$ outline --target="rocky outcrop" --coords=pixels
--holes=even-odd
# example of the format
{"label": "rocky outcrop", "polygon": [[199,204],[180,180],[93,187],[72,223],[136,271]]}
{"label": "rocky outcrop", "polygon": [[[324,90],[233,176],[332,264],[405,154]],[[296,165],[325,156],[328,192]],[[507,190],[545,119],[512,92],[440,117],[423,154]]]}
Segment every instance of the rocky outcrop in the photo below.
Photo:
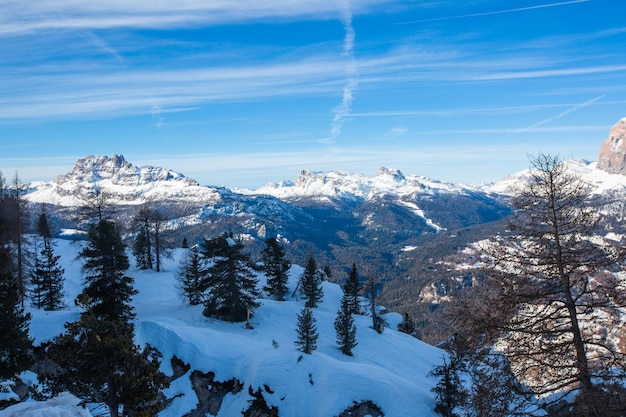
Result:
{"label": "rocky outcrop", "polygon": [[623,118],[611,128],[608,138],[602,143],[599,154],[597,163],[597,167],[607,172],[614,173],[626,174],[626,118]]}
{"label": "rocky outcrop", "polygon": [[126,161],[122,155],[114,155],[113,157],[101,156],[89,156],[83,159],[78,160],[72,171],[65,175],[59,176],[56,181],[59,184],[70,182],[94,184],[107,180],[113,185],[128,186],[136,186],[159,181],[176,181],[191,186],[197,186],[198,184],[195,180],[188,178],[177,172],[162,168],[150,166],[138,167]]}

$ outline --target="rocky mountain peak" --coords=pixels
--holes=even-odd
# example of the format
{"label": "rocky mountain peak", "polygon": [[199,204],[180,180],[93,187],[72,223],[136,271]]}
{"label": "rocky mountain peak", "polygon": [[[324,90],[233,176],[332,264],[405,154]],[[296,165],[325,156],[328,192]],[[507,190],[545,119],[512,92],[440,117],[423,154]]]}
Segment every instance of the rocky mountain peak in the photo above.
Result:
{"label": "rocky mountain peak", "polygon": [[626,118],[623,118],[611,128],[608,138],[602,143],[599,154],[597,163],[597,167],[607,172],[614,173],[626,174]]}
{"label": "rocky mountain peak", "polygon": [[122,155],[114,155],[113,157],[103,156],[96,156],[90,155],[83,159],[79,159],[73,169],[65,175],[57,177],[56,183],[60,185],[69,182],[74,182],[84,184],[95,184],[106,181],[113,185],[137,186],[159,181],[178,181],[187,185],[199,185],[196,181],[181,174],[164,168],[150,166],[138,167],[126,161]]}
{"label": "rocky mountain peak", "polygon": [[396,169],[392,169],[385,167],[380,167],[377,172],[377,176],[389,176],[393,178],[394,180],[398,181],[402,181],[406,179],[404,175],[400,170]]}

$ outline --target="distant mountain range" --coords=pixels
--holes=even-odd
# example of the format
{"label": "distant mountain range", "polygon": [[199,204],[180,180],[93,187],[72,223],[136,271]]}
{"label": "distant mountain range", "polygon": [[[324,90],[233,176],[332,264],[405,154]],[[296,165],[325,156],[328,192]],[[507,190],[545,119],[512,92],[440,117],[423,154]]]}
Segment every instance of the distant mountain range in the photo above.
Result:
{"label": "distant mountain range", "polygon": [[[489,185],[473,186],[447,183],[382,167],[374,178],[342,171],[324,172],[302,171],[297,180],[272,183],[252,191],[202,186],[194,180],[171,170],[152,166],[136,167],[120,155],[110,156],[90,156],[79,160],[73,170],[51,182],[32,182],[25,196],[35,211],[41,202],[48,205],[58,231],[81,228],[81,207],[89,206],[99,196],[111,207],[126,229],[128,239],[132,238],[134,224],[132,220],[141,206],[150,205],[166,222],[164,237],[174,246],[180,246],[184,238],[191,243],[230,231],[246,243],[253,255],[258,255],[265,238],[279,236],[286,244],[287,255],[295,263],[304,265],[308,256],[314,256],[320,265],[327,265],[333,273],[332,280],[341,283],[354,262],[364,280],[375,275],[381,286],[380,302],[397,311],[409,311],[419,314],[418,300],[436,300],[438,291],[445,296],[450,277],[462,278],[465,273],[450,266],[450,259],[463,258],[459,254],[467,245],[499,232],[499,221],[511,213],[507,201],[515,188],[527,176],[526,170]],[[602,147],[599,162],[567,161],[568,169],[592,185],[597,193],[614,197],[613,215],[620,216],[625,212],[622,201],[626,201],[626,178],[616,167],[615,161],[626,157],[624,122],[623,118],[612,130]]]}

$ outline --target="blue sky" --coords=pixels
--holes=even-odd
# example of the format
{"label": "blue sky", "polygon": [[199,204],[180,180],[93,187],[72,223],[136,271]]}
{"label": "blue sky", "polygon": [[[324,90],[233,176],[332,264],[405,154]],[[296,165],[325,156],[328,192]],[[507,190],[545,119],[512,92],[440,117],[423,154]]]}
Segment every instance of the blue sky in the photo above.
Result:
{"label": "blue sky", "polygon": [[49,180],[70,170],[79,157],[120,154],[136,165],[156,165],[176,170],[205,184],[254,188],[274,180],[295,179],[302,169],[317,171],[341,170],[373,175],[381,165],[445,181],[468,183],[492,181],[528,167],[528,156],[540,152],[558,154],[563,158],[596,159],[601,144],[613,124],[626,115],[626,21],[614,0],[471,0],[467,1],[315,0],[158,0],[133,2],[125,0],[40,0],[26,4],[21,0],[0,0],[0,161],[0,169],[8,179],[18,173],[22,180]]}

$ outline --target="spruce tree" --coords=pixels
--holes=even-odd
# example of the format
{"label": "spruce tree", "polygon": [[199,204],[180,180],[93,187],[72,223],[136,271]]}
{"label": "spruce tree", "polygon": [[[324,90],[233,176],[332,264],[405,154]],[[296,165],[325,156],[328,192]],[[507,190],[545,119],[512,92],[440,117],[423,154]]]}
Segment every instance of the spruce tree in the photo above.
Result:
{"label": "spruce tree", "polygon": [[234,240],[231,236],[224,235],[216,241],[205,241],[203,254],[213,256],[207,260],[210,265],[205,271],[203,284],[207,289],[204,295],[204,306],[203,315],[210,317],[215,317],[223,320],[235,322],[245,321],[259,305],[256,300],[260,294],[257,285],[258,281],[249,253],[244,252],[244,245],[240,242]]}
{"label": "spruce tree", "polygon": [[325,275],[323,271],[317,269],[317,265],[314,257],[309,257],[305,270],[300,280],[300,291],[302,295],[306,300],[305,307],[312,308],[316,308],[323,298],[323,293],[322,282]]}
{"label": "spruce tree", "polygon": [[152,251],[150,243],[149,231],[146,227],[142,225],[139,230],[133,244],[132,251],[134,257],[136,262],[137,268],[141,270],[145,270],[152,269],[153,262],[152,261]]}
{"label": "spruce tree", "polygon": [[264,270],[267,276],[267,284],[263,289],[276,300],[280,301],[284,301],[284,296],[287,291],[287,285],[288,277],[287,273],[291,265],[285,256],[285,251],[282,245],[278,242],[276,238],[270,238],[265,241],[266,246],[262,252]]}
{"label": "spruce tree", "polygon": [[360,314],[359,293],[361,287],[359,281],[357,268],[355,263],[353,263],[351,271],[349,274],[348,278],[343,287],[344,293],[348,298],[349,306],[351,314]]}
{"label": "spruce tree", "polygon": [[33,298],[33,304],[38,308],[42,308],[46,310],[57,310],[63,307],[63,278],[64,270],[59,264],[60,256],[55,255],[46,211],[42,207],[42,211],[37,222],[37,231],[40,237],[43,246],[40,252],[36,255],[34,268],[31,274],[31,279]]}
{"label": "spruce tree", "polygon": [[202,285],[203,281],[203,273],[201,256],[197,247],[187,249],[185,256],[179,269],[179,277],[183,293],[185,297],[191,305],[197,305],[202,303],[203,293],[203,289]]}
{"label": "spruce tree", "polygon": [[464,387],[459,375],[459,373],[463,368],[462,362],[454,356],[451,356],[449,361],[444,358],[444,363],[434,368],[428,375],[439,378],[437,384],[432,389],[436,396],[436,402],[435,411],[439,414],[445,417],[456,417],[460,415],[455,412],[455,410],[465,404],[468,394]]}
{"label": "spruce tree", "polygon": [[21,305],[18,285],[12,273],[13,266],[10,260],[8,249],[0,241],[0,362],[0,380],[13,378],[29,367],[32,361],[29,351],[32,347],[32,341],[29,337],[28,330],[30,315],[24,311]]}
{"label": "spruce tree", "polygon": [[336,332],[336,338],[338,347],[344,355],[352,356],[352,349],[357,345],[356,334],[357,329],[354,322],[350,308],[350,297],[344,294],[340,309],[338,310],[334,325]]}
{"label": "spruce tree", "polygon": [[137,292],[133,287],[133,279],[124,274],[129,267],[129,261],[116,224],[110,220],[102,220],[96,225],[92,225],[88,232],[89,243],[85,246],[78,256],[84,260],[83,271],[86,277],[87,284],[80,296],[87,307],[97,317],[116,319],[120,318],[129,321],[135,317],[129,300]]}
{"label": "spruce tree", "polygon": [[411,335],[415,335],[416,328],[413,320],[409,315],[409,314],[405,312],[402,322],[398,324],[398,331]]}
{"label": "spruce tree", "polygon": [[311,354],[317,347],[316,343],[319,336],[316,325],[316,320],[312,313],[311,309],[305,306],[298,315],[297,339],[295,343],[301,351],[307,354]]}
{"label": "spruce tree", "polygon": [[108,220],[102,220],[96,225],[91,225],[88,235],[89,242],[79,255],[83,260],[87,283],[82,293],[77,297],[76,304],[84,309],[79,320],[65,325],[66,332],[55,339],[47,348],[48,357],[59,367],[53,375],[44,373],[39,376],[53,395],[67,390],[87,402],[106,403],[111,417],[126,416],[154,416],[165,406],[160,395],[160,390],[168,385],[166,376],[160,372],[160,353],[150,346],[142,348],[134,344],[134,312],[130,301],[134,291],[132,278],[125,275],[129,262],[115,224]]}

